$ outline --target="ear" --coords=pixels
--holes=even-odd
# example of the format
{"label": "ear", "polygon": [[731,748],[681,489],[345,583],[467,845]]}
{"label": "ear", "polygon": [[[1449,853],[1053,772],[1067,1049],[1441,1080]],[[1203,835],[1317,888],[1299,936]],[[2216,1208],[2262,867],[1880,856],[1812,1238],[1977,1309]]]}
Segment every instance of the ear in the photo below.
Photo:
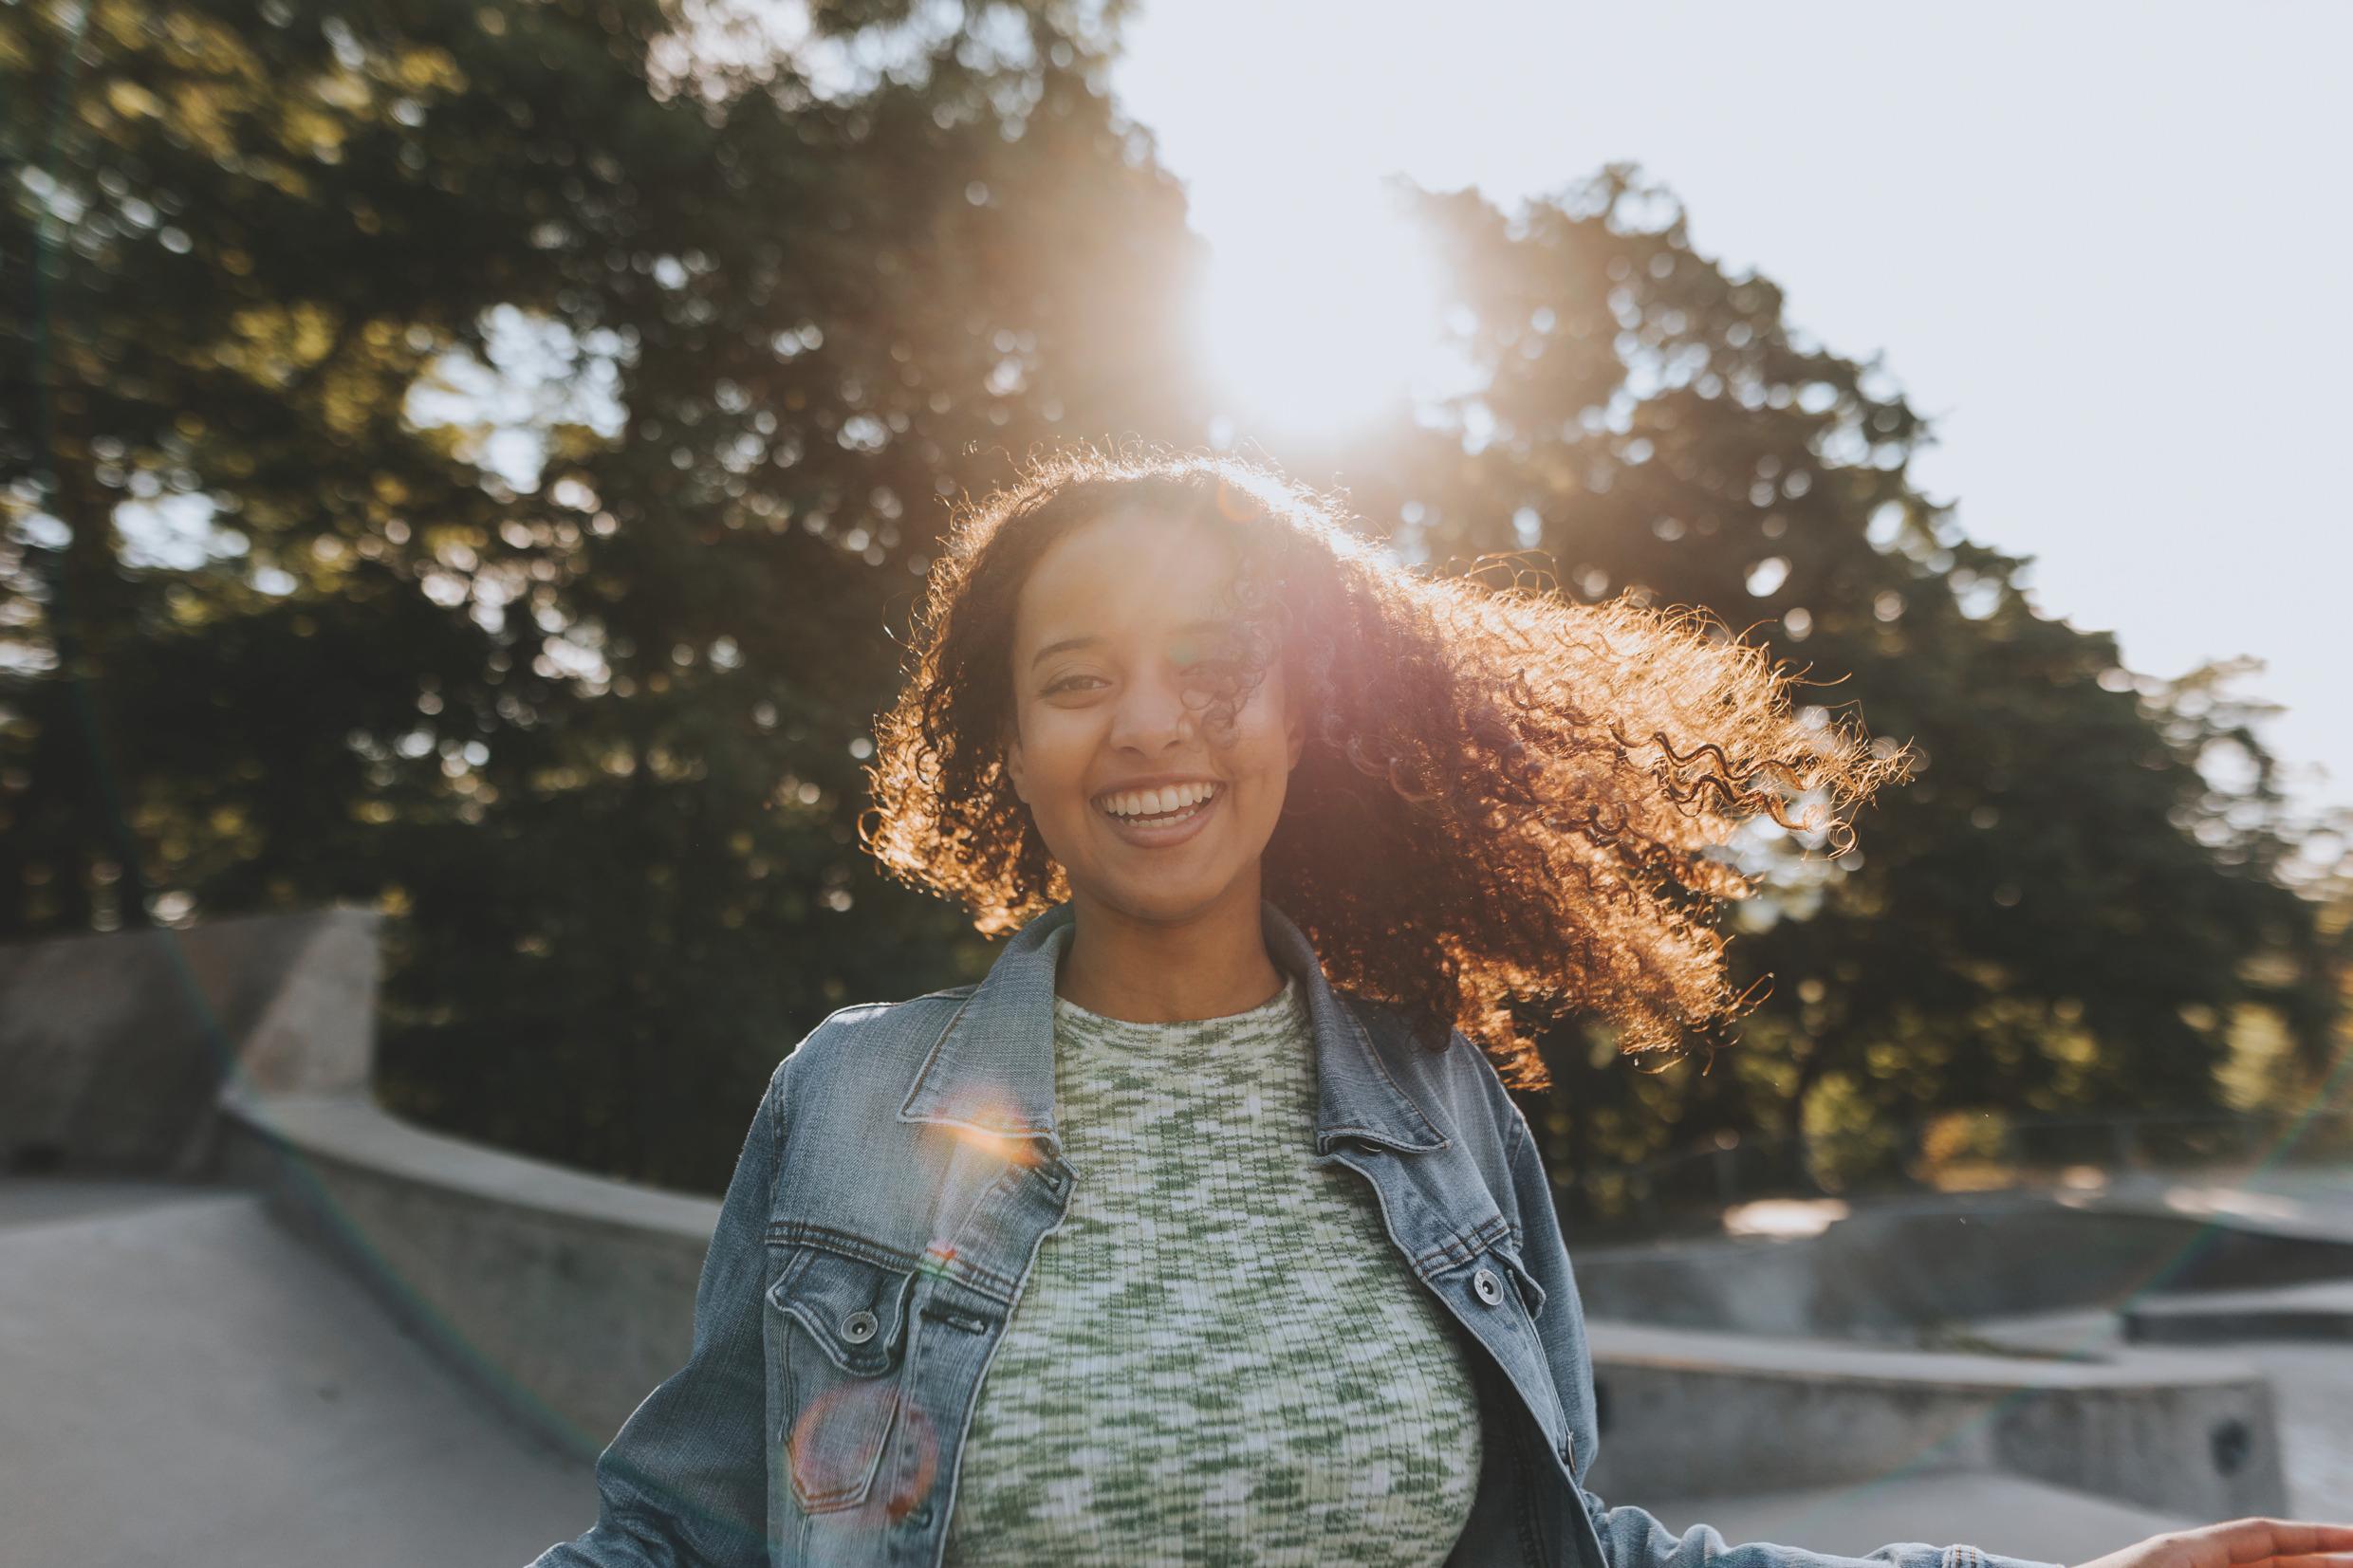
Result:
{"label": "ear", "polygon": [[1287,770],[1296,767],[1304,749],[1305,729],[1305,716],[1296,703],[1287,702],[1286,729],[1288,757]]}
{"label": "ear", "polygon": [[1020,742],[1017,731],[1010,724],[1006,729],[1005,751],[1005,766],[1016,795],[1026,804],[1029,802],[1025,786],[1023,763]]}

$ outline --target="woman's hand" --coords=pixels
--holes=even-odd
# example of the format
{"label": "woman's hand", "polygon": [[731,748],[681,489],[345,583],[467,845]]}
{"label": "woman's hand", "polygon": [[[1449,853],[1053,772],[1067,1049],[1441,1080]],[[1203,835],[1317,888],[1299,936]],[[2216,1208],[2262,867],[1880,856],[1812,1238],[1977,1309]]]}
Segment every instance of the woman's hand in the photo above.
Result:
{"label": "woman's hand", "polygon": [[2353,1524],[2329,1524],[2253,1518],[2163,1534],[2085,1563],[2079,1568],[2353,1568]]}

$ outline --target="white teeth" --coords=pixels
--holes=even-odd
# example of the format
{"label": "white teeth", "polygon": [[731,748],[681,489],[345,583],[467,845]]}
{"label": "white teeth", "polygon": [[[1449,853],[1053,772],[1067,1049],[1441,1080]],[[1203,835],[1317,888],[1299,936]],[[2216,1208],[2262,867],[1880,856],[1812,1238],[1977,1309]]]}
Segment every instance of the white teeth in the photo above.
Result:
{"label": "white teeth", "polygon": [[1121,791],[1103,797],[1101,803],[1107,812],[1120,817],[1165,816],[1208,801],[1214,795],[1217,786],[1211,783],[1192,783],[1146,790]]}

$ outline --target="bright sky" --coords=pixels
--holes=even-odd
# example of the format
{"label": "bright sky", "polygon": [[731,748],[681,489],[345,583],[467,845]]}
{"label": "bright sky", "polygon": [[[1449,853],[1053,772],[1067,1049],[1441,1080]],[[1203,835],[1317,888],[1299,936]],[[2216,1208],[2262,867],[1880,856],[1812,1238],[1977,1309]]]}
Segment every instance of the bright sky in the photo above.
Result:
{"label": "bright sky", "polygon": [[[2241,688],[2287,708],[2266,729],[2304,803],[2353,806],[2353,719],[2338,614],[2353,581],[2346,481],[2353,352],[2345,159],[2353,145],[2353,4],[1989,4],[1937,8],[1879,4],[1504,4],[1476,0],[1384,11],[1378,0],[1145,0],[1113,83],[1191,192],[1195,226],[1221,249],[1227,296],[1282,298],[1281,257],[1375,200],[1376,180],[1395,169],[1436,190],[1473,185],[1508,206],[1627,158],[1683,200],[1695,247],[1737,273],[1755,267],[1783,286],[1792,323],[1837,353],[1882,361],[1941,437],[1913,464],[1915,479],[1978,540],[2036,560],[2026,578],[2044,611],[2117,633],[2130,668],[2171,677],[2205,658],[2251,654],[2268,667]],[[1382,319],[1377,279],[1335,307]]]}

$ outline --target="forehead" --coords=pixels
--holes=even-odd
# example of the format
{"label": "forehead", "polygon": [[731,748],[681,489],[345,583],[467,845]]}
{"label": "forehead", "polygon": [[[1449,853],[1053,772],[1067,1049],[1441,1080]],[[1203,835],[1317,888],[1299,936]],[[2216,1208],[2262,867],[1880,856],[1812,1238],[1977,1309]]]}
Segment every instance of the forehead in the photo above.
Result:
{"label": "forehead", "polygon": [[1195,620],[1219,612],[1232,582],[1236,563],[1231,546],[1200,523],[1148,510],[1124,510],[1077,526],[1050,546],[1033,567],[1020,594],[1015,636],[1017,649],[1079,630],[1145,629]]}

